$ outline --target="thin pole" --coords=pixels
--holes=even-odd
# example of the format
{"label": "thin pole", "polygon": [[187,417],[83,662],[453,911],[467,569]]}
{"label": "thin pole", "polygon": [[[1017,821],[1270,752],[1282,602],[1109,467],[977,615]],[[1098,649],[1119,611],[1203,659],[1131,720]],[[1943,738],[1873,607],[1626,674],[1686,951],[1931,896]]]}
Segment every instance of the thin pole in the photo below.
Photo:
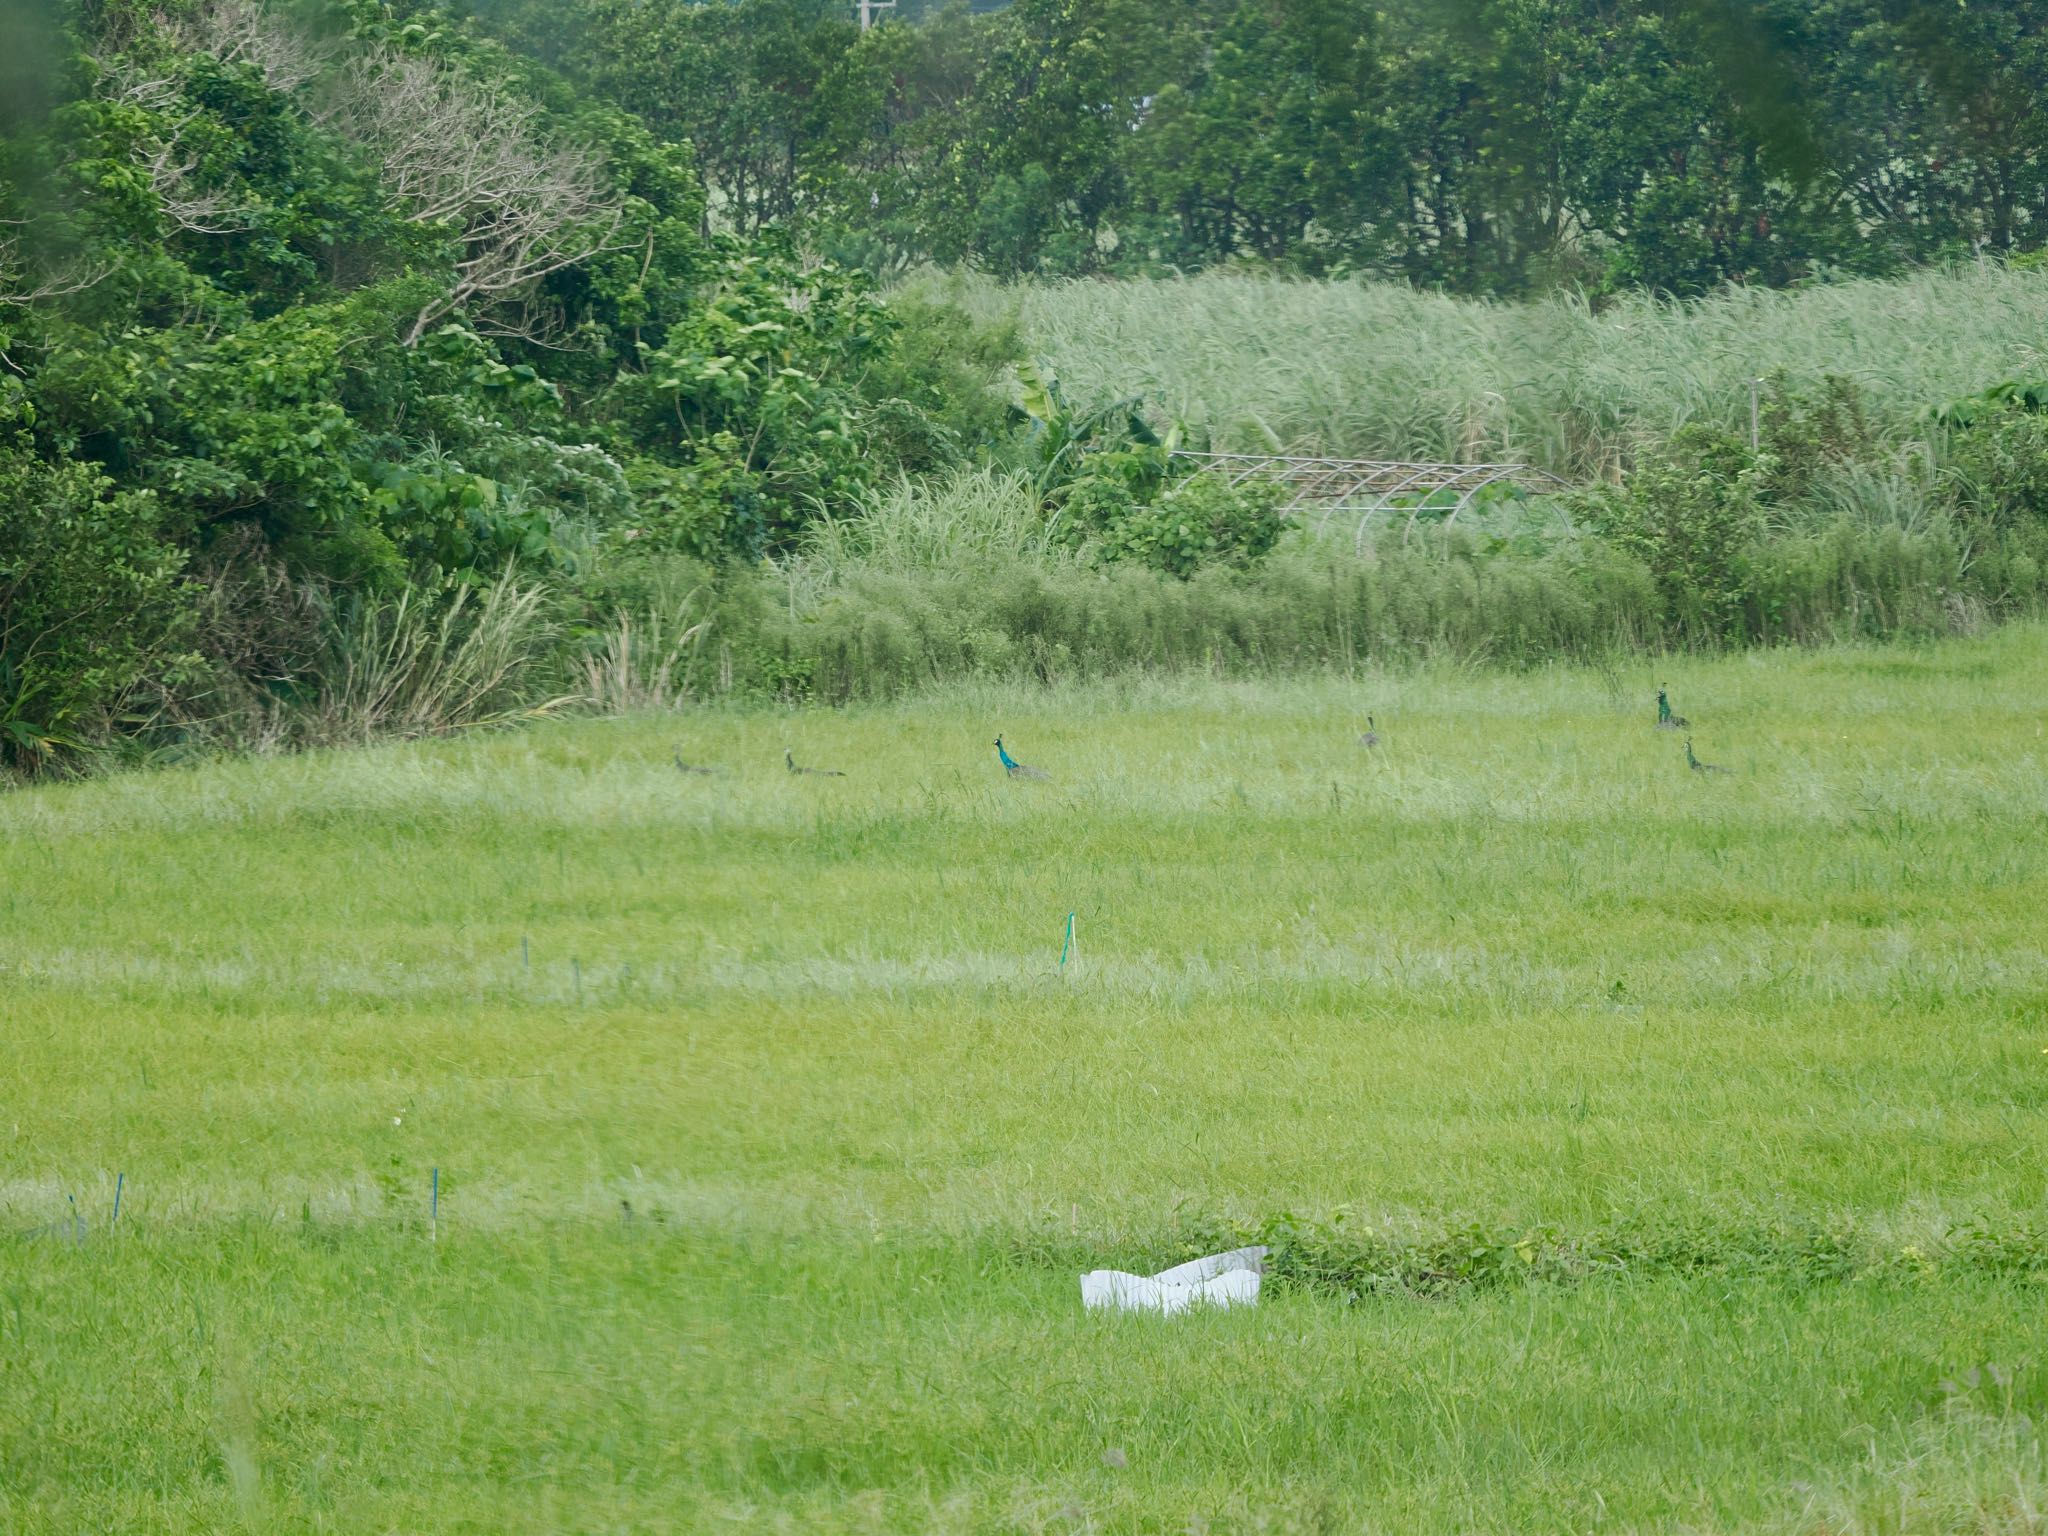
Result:
{"label": "thin pole", "polygon": [[1749,399],[1750,445],[1753,454],[1759,451],[1760,444],[1759,429],[1759,392],[1760,379],[1752,377],[1749,381]]}
{"label": "thin pole", "polygon": [[110,1228],[118,1222],[125,1179],[125,1172],[118,1172],[116,1189],[113,1202],[112,1214],[110,1220]]}
{"label": "thin pole", "polygon": [[430,1241],[438,1241],[438,1166],[434,1166],[431,1173],[430,1200]]}

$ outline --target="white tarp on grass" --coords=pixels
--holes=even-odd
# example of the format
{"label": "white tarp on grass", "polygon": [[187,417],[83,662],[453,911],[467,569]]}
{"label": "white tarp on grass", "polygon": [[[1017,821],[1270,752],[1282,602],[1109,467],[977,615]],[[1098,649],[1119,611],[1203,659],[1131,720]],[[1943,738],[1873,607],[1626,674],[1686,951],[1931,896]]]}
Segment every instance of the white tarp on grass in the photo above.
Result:
{"label": "white tarp on grass", "polygon": [[1175,1314],[1197,1304],[1222,1306],[1254,1304],[1258,1298],[1266,1246],[1252,1246],[1198,1258],[1149,1277],[1113,1270],[1096,1270],[1083,1275],[1080,1280],[1084,1309],[1108,1308]]}

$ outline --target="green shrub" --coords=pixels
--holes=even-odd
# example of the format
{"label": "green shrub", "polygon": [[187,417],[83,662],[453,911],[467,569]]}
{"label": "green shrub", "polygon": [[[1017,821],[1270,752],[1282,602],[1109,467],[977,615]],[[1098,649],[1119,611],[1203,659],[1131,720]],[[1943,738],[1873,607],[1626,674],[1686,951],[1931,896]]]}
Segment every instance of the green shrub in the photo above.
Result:
{"label": "green shrub", "polygon": [[[694,484],[717,481],[717,498],[736,508],[743,500],[730,477],[742,474],[759,492],[758,503],[724,530],[743,540],[761,539],[789,544],[820,508],[856,497],[872,487],[887,464],[880,451],[885,435],[903,437],[905,402],[886,406],[862,393],[859,383],[870,366],[891,356],[899,324],[863,278],[827,265],[805,265],[771,246],[754,250],[731,249],[718,279],[687,312],[673,315],[662,344],[640,343],[634,361],[607,390],[599,406],[621,451],[688,471]],[[693,511],[686,520],[701,533],[707,518]]]}
{"label": "green shrub", "polygon": [[1947,434],[1943,456],[1944,479],[1959,508],[1974,519],[2000,528],[2023,520],[2048,521],[2048,416],[2017,401],[2003,401],[1986,406]]}
{"label": "green shrub", "polygon": [[1754,544],[1743,561],[1743,595],[1737,637],[1754,641],[1814,643],[1827,639],[1938,635],[1956,627],[1957,613],[1952,602],[1962,565],[1958,548],[1945,528],[1860,527],[1844,520],[1813,530],[1790,533]]}
{"label": "green shrub", "polygon": [[1279,509],[1285,489],[1276,481],[1254,480],[1235,485],[1221,475],[1198,473],[1176,481],[1151,504],[1127,508],[1118,519],[1103,529],[1101,547],[1104,559],[1133,561],[1185,580],[1201,568],[1218,565],[1243,566],[1257,561],[1273,548],[1285,525]]}
{"label": "green shrub", "polygon": [[162,509],[148,492],[114,492],[106,478],[84,465],[47,466],[14,454],[0,458],[0,762],[19,771],[38,771],[67,750],[81,750],[101,740],[146,683],[190,664],[192,593],[182,577],[182,557],[162,535]]}
{"label": "green shrub", "polygon": [[890,296],[887,307],[895,324],[888,348],[865,362],[859,386],[867,405],[866,424],[874,454],[903,472],[924,473],[963,463],[992,451],[1008,432],[1013,412],[997,386],[1013,369],[1021,352],[1014,319],[1002,317],[979,323],[962,308],[935,293],[899,292]]}
{"label": "green shrub", "polygon": [[672,465],[642,458],[627,465],[627,481],[635,501],[629,526],[621,530],[621,538],[650,550],[708,560],[738,556],[758,559],[769,533],[764,494],[757,478],[741,467],[736,442],[726,433],[715,434],[706,457],[688,465]]}
{"label": "green shrub", "polygon": [[1656,583],[1665,628],[1676,638],[1692,644],[1720,643],[1738,631],[1746,595],[1745,558],[1766,525],[1757,497],[1758,465],[1746,446],[1729,433],[1702,426],[1682,428],[1669,445],[1646,459],[1620,488],[1593,493],[1581,508],[1584,522],[1646,565]]}

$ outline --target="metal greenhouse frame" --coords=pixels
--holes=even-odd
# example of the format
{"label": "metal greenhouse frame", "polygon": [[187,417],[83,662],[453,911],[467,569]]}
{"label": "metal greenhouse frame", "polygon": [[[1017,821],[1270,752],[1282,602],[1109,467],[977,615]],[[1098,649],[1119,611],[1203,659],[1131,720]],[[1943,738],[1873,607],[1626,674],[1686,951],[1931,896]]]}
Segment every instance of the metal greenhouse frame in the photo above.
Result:
{"label": "metal greenhouse frame", "polygon": [[1406,512],[1411,528],[1419,511],[1449,492],[1458,498],[1442,519],[1447,527],[1484,491],[1493,486],[1512,486],[1526,494],[1568,489],[1568,481],[1528,465],[1355,460],[1276,454],[1218,453],[1176,450],[1174,457],[1241,483],[1258,477],[1277,480],[1290,490],[1281,510],[1291,517],[1316,516],[1319,534],[1339,512],[1358,514],[1360,541],[1376,515]]}

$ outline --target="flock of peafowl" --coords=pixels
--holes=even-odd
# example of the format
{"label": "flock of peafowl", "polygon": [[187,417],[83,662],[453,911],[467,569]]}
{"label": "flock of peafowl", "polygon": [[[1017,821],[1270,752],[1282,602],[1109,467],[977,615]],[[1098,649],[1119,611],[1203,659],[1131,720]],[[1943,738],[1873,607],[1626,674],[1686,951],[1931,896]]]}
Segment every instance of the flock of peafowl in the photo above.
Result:
{"label": "flock of peafowl", "polygon": [[1668,685],[1659,687],[1657,694],[1657,715],[1656,727],[1661,730],[1685,731],[1685,752],[1689,770],[1699,774],[1725,774],[1729,770],[1718,765],[1702,761],[1695,755],[1688,718],[1673,713],[1669,702]]}
{"label": "flock of peafowl", "polygon": [[[1684,738],[1686,761],[1692,773],[1707,775],[1728,773],[1729,769],[1699,759],[1695,753],[1688,718],[1673,713],[1668,696],[1668,684],[1657,689],[1656,729],[1687,732]],[[1043,770],[1013,759],[999,734],[994,742],[1000,764],[1009,779],[1049,781],[1051,776]],[[801,765],[795,760],[792,748],[785,746],[785,767],[791,776],[846,777],[842,770]],[[676,770],[689,775],[710,775],[724,772],[719,768],[686,762],[678,750],[673,759]],[[1368,714],[1367,729],[1357,736],[1358,745],[1368,751],[1376,750],[1382,745],[1374,717]]]}

